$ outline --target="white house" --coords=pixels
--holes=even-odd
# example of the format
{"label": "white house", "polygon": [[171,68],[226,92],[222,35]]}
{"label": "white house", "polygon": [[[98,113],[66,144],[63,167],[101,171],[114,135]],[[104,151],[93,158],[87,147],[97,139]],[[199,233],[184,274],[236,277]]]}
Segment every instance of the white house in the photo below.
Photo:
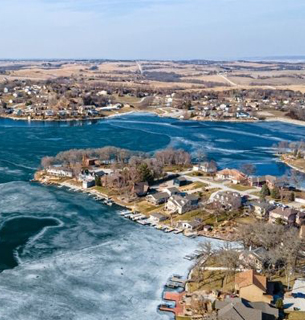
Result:
{"label": "white house", "polygon": [[73,173],[72,170],[65,168],[64,168],[60,166],[56,167],[55,165],[55,167],[51,167],[46,170],[46,172],[50,175],[57,177],[64,177],[71,178],[73,177]]}

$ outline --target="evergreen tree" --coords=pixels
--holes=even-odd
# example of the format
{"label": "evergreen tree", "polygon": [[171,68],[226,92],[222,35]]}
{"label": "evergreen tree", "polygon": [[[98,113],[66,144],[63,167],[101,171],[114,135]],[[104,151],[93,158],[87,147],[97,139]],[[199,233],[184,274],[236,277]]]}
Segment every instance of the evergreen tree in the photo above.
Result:
{"label": "evergreen tree", "polygon": [[293,192],[291,192],[289,196],[289,200],[292,202],[296,201],[295,200],[295,193]]}
{"label": "evergreen tree", "polygon": [[266,198],[265,197],[270,195],[270,191],[267,185],[265,184],[264,184],[261,189],[260,194],[262,198]]}
{"label": "evergreen tree", "polygon": [[276,308],[280,310],[282,310],[284,307],[283,299],[281,298],[280,298],[276,300]]}
{"label": "evergreen tree", "polygon": [[138,169],[140,176],[140,180],[143,182],[148,182],[150,184],[152,183],[154,179],[153,175],[151,171],[146,163],[144,163],[140,165]]}
{"label": "evergreen tree", "polygon": [[271,197],[274,199],[280,199],[280,192],[279,188],[275,186],[271,191]]}

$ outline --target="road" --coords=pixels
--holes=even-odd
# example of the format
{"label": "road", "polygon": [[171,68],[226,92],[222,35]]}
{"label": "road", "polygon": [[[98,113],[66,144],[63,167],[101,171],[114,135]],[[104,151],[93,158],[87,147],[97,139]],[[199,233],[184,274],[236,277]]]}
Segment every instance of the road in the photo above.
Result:
{"label": "road", "polygon": [[230,85],[235,86],[239,86],[237,84],[230,80],[225,76],[223,75],[218,75],[230,84]]}
{"label": "road", "polygon": [[[251,192],[257,191],[259,189],[254,188],[244,191],[240,191],[230,187],[225,184],[227,181],[220,182],[214,181],[212,181],[206,178],[202,177],[187,176],[187,179],[193,182],[201,182],[207,184],[211,188],[213,188],[222,189],[215,192],[210,196],[210,200],[214,200],[215,195],[221,191],[226,191],[237,192],[244,196],[250,197],[252,199],[259,199],[259,197],[255,195],[254,196]],[[181,173],[181,175],[186,175],[192,173],[192,171],[186,171]]]}

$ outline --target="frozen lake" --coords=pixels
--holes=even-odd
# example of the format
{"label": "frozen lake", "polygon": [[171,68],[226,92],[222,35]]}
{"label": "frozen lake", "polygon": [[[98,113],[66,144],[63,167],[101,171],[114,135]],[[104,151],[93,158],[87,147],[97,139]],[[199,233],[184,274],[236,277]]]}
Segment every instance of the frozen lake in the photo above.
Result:
{"label": "frozen lake", "polygon": [[[169,146],[181,148],[194,152],[200,148],[222,166],[238,167],[245,162],[254,162],[259,174],[269,173],[277,175],[284,173],[287,167],[277,162],[272,153],[271,145],[281,140],[300,140],[305,138],[304,128],[280,123],[254,123],[250,124],[181,122],[173,119],[162,119],[149,115],[138,114],[89,123],[61,123],[19,122],[0,119],[0,222],[2,226],[0,244],[0,262],[5,270],[0,275],[1,319],[112,319],[167,319],[169,316],[157,313],[157,306],[161,301],[163,286],[169,276],[174,273],[187,274],[191,263],[182,258],[196,249],[199,242],[179,235],[165,234],[148,227],[144,227],[123,219],[118,213],[122,209],[115,206],[110,208],[91,199],[87,195],[69,192],[63,189],[45,187],[29,182],[42,157],[48,155],[54,155],[60,151],[75,148],[101,147],[109,145],[136,150],[151,152]],[[14,256],[9,255],[10,248],[15,247]],[[9,237],[11,229],[16,237]]]}

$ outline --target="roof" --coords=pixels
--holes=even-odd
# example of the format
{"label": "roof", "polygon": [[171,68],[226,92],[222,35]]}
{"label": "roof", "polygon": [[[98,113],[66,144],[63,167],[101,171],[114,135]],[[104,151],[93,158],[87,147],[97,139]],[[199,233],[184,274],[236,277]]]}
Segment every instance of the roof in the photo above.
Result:
{"label": "roof", "polygon": [[232,177],[236,179],[245,179],[246,177],[246,175],[238,170],[234,169],[230,169],[226,168],[227,169],[222,170],[217,173],[219,175],[223,175]]}
{"label": "roof", "polygon": [[187,199],[191,201],[198,201],[200,197],[196,195],[192,194],[188,194],[184,197]]}
{"label": "roof", "polygon": [[157,192],[159,193],[151,194],[150,196],[158,200],[162,199],[169,198],[169,197],[168,193],[164,192]]}
{"label": "roof", "polygon": [[219,320],[262,320],[262,312],[263,311],[250,308],[247,308],[244,304],[240,303],[231,303],[219,310],[218,315]]}
{"label": "roof", "polygon": [[292,215],[296,215],[298,212],[298,211],[292,208],[288,207],[285,208],[281,207],[277,207],[277,208],[271,211],[270,214],[274,213],[282,216],[288,218]]}
{"label": "roof", "polygon": [[242,288],[247,287],[251,285],[254,285],[260,289],[265,293],[267,292],[267,278],[264,276],[258,274],[253,270],[249,270],[241,273],[238,273],[235,277],[235,283],[238,287],[239,289]]}
{"label": "roof", "polygon": [[181,181],[186,181],[188,180],[184,177],[179,177],[174,180]]}
{"label": "roof", "polygon": [[222,301],[216,300],[215,307],[219,312],[220,317],[219,318],[220,320],[224,319],[228,320],[228,319],[232,320],[239,319],[247,320],[264,319],[277,319],[279,316],[279,311],[275,308],[268,304],[264,302],[249,302],[243,299],[239,298],[227,298]]}
{"label": "roof", "polygon": [[165,220],[168,218],[163,215],[159,213],[153,213],[149,215],[151,216],[158,219],[163,220],[161,219]]}
{"label": "roof", "polygon": [[261,202],[252,202],[252,205],[255,207],[259,207],[266,210],[270,210],[274,208],[275,207],[274,205],[267,202],[268,201],[265,201]]}

